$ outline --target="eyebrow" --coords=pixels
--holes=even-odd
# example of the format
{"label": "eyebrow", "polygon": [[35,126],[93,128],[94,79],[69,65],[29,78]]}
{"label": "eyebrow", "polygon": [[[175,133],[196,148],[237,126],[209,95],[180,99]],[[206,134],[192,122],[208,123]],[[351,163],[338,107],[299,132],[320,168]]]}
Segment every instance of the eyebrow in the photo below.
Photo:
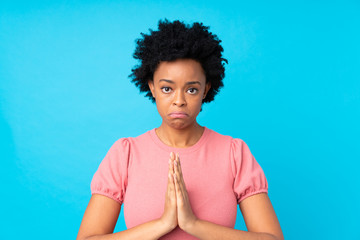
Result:
{"label": "eyebrow", "polygon": [[[186,82],[186,85],[199,84],[201,87],[201,83],[198,81],[189,81],[191,82]],[[174,84],[175,82],[171,80],[165,79],[160,79],[159,82],[163,81]]]}

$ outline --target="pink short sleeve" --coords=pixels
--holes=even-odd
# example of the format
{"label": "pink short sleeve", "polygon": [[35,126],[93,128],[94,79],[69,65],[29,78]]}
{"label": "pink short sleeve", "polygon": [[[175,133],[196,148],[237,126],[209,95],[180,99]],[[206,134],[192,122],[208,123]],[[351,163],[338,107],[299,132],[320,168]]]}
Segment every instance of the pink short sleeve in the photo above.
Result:
{"label": "pink short sleeve", "polygon": [[125,138],[121,138],[113,144],[100,164],[92,179],[91,184],[91,194],[100,194],[108,197],[122,204],[125,195],[127,183],[127,170],[129,159],[129,148],[130,150],[129,141]]}
{"label": "pink short sleeve", "polygon": [[255,194],[260,193],[268,193],[268,185],[267,180],[263,171],[261,167],[257,162],[246,143],[243,140],[234,138],[232,141],[231,147],[232,155],[232,167],[234,179],[234,192],[239,203],[246,198]]}

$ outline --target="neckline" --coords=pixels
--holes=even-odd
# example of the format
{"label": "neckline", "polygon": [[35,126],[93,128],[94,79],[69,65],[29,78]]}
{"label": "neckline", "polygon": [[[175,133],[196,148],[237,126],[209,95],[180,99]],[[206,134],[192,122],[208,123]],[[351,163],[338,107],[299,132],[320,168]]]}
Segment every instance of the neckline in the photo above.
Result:
{"label": "neckline", "polygon": [[157,135],[154,128],[149,131],[149,133],[154,143],[164,150],[170,153],[171,151],[175,153],[187,153],[195,151],[201,147],[207,138],[207,137],[209,134],[210,130],[206,127],[204,125],[204,130],[199,140],[193,145],[189,147],[185,148],[177,148],[169,146],[162,142]]}

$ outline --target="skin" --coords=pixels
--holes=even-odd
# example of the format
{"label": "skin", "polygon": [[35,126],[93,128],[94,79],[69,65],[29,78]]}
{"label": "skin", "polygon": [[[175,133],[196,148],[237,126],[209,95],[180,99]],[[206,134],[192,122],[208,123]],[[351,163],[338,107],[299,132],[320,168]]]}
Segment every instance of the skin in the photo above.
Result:
{"label": "skin", "polygon": [[[171,62],[161,62],[154,74],[153,80],[148,82],[152,94],[156,101],[157,109],[162,119],[162,123],[160,127],[155,130],[160,139],[167,145],[179,148],[188,147],[195,144],[202,134],[205,129],[199,125],[196,120],[202,106],[202,102],[210,88],[211,84],[206,82],[206,77],[200,63],[191,59],[182,59]],[[172,118],[169,114],[175,111],[180,111],[188,114],[187,118]]]}
{"label": "skin", "polygon": [[[180,159],[177,153],[175,158],[173,153],[170,154],[169,167],[168,188],[165,201],[173,203],[165,207],[164,214],[161,219],[166,226],[166,222],[172,226],[174,226],[177,218],[177,225],[186,232],[200,239],[234,239],[253,240],[257,239],[270,240],[283,240],[284,238],[281,228],[269,198],[267,194],[263,193],[254,195],[246,198],[240,204],[240,208],[244,218],[248,231],[243,231],[226,227],[199,219],[195,216],[192,210],[182,173]],[[176,212],[174,205],[174,199],[176,199]]]}
{"label": "skin", "polygon": [[[160,218],[117,233],[113,233],[121,207],[119,203],[103,195],[93,194],[86,210],[78,233],[77,240],[93,240],[132,239],[157,239],[170,232],[178,226],[186,232],[200,239],[209,239],[276,240],[283,240],[284,236],[274,210],[267,194],[263,193],[253,195],[240,202],[239,206],[245,221],[248,231],[244,231],[226,227],[199,219],[193,213],[189,200],[188,194],[182,173],[180,155],[170,152],[169,160],[168,183],[165,198],[164,212]],[[200,138],[204,130],[197,122],[196,118],[200,111],[202,102],[211,86],[206,80],[204,72],[201,66],[197,61],[189,59],[180,59],[172,62],[161,62],[154,74],[153,79],[148,82],[152,94],[155,99],[158,111],[163,120],[161,126],[156,129],[156,134],[167,145],[178,148],[193,146]],[[184,118],[176,118],[169,114],[175,111],[181,111],[188,115]]]}
{"label": "skin", "polygon": [[[175,147],[188,147],[195,144],[202,135],[204,128],[199,125],[196,120],[202,105],[202,101],[211,87],[210,83],[206,83],[206,79],[205,74],[200,63],[191,59],[179,59],[172,62],[161,62],[154,74],[153,80],[148,82],[152,94],[156,101],[157,109],[162,119],[162,123],[160,127],[156,129],[156,133],[165,144]],[[165,224],[174,227],[178,226],[183,229],[188,225],[197,220],[192,211],[183,178],[182,179],[181,169],[178,167],[180,163],[178,154],[171,153],[169,161],[169,177],[168,188],[169,194],[166,202],[169,203],[165,208],[164,214],[161,219]],[[188,116],[184,118],[173,118],[170,114],[177,111],[185,112]],[[175,197],[177,205],[172,204]]]}
{"label": "skin", "polygon": [[[172,157],[169,159],[171,159],[173,164],[170,163],[171,167],[174,171],[173,175],[175,186],[176,193],[177,213],[177,220],[178,224],[181,229],[185,230],[194,226],[197,220],[198,220],[196,216],[194,214],[191,207],[188,195],[183,177],[181,168],[180,163],[180,159],[178,154],[176,154],[176,158]],[[174,155],[172,152],[172,156]],[[170,171],[172,170],[171,168]]]}

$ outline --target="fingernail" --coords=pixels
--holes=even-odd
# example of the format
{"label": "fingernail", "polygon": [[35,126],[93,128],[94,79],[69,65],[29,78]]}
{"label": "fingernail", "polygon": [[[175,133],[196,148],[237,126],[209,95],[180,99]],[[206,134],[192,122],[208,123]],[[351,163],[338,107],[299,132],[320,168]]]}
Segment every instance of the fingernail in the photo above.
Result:
{"label": "fingernail", "polygon": [[172,152],[170,152],[170,157],[173,158],[174,157],[174,153]]}

